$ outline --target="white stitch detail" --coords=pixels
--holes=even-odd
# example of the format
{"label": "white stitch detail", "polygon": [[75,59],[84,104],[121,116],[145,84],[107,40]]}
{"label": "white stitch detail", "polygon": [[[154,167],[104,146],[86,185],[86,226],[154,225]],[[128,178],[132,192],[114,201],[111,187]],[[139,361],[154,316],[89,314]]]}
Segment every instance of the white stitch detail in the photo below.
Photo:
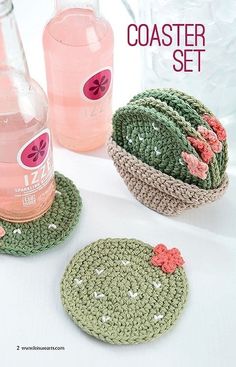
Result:
{"label": "white stitch detail", "polygon": [[130,290],[128,293],[129,296],[131,296],[129,297],[133,299],[137,297],[138,295],[138,293],[134,293]]}
{"label": "white stitch detail", "polygon": [[57,190],[56,190],[55,193],[60,196],[63,194],[59,191]]}
{"label": "white stitch detail", "polygon": [[156,146],[154,149],[157,156],[159,156],[161,153],[157,148]]}
{"label": "white stitch detail", "polygon": [[179,160],[180,165],[184,166],[184,163],[181,157]]}
{"label": "white stitch detail", "polygon": [[95,271],[97,274],[98,275],[102,274],[104,271],[104,269],[100,269],[99,271],[99,269],[95,269]]}
{"label": "white stitch detail", "polygon": [[84,281],[76,278],[75,277],[74,281],[76,284],[76,285],[80,286],[82,283]]}
{"label": "white stitch detail", "polygon": [[125,260],[121,260],[121,263],[125,266],[129,265],[130,263],[130,261]]}
{"label": "white stitch detail", "polygon": [[164,316],[160,314],[161,315],[154,315],[154,320],[156,321],[160,321]]}
{"label": "white stitch detail", "polygon": [[159,131],[159,127],[158,127],[153,123],[152,122],[153,129],[157,131]]}
{"label": "white stitch detail", "polygon": [[54,224],[49,224],[48,228],[51,229],[57,229],[57,226]]}
{"label": "white stitch detail", "polygon": [[142,141],[145,139],[140,135],[138,135],[139,140]]}
{"label": "white stitch detail", "polygon": [[21,232],[22,234],[21,229],[17,228],[19,229],[15,229],[13,232],[13,234],[21,234]]}
{"label": "white stitch detail", "polygon": [[101,293],[94,292],[94,296],[96,299],[100,299],[105,297],[105,295]]}
{"label": "white stitch detail", "polygon": [[130,144],[132,143],[132,139],[130,139],[127,135],[126,138]]}
{"label": "white stitch detail", "polygon": [[160,288],[161,287],[161,283],[160,282],[158,283],[154,281],[152,283],[156,289]]}
{"label": "white stitch detail", "polygon": [[102,322],[105,323],[109,321],[110,319],[110,317],[108,316],[103,315],[102,318]]}

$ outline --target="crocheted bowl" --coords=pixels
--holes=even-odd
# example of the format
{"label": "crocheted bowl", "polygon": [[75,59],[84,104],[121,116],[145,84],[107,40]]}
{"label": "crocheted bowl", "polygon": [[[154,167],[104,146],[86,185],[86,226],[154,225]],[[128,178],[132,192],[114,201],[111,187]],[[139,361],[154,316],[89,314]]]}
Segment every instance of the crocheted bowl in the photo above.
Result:
{"label": "crocheted bowl", "polygon": [[228,178],[225,171],[228,159],[226,133],[223,127],[220,123],[207,108],[194,98],[176,90],[168,89],[147,91],[134,97],[130,103],[116,112],[113,118],[113,133],[108,145],[108,151],[118,171],[130,190],[138,200],[148,207],[162,214],[169,215],[176,215],[186,209],[198,207],[203,204],[215,201],[225,192],[228,184]]}

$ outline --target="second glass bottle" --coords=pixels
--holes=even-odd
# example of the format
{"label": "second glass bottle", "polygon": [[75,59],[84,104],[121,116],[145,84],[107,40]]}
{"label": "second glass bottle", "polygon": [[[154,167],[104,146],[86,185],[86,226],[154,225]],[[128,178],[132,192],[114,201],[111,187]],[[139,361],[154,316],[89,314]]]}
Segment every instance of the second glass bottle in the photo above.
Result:
{"label": "second glass bottle", "polygon": [[49,116],[52,127],[58,142],[67,148],[78,152],[92,150],[103,145],[106,141],[111,124],[112,114],[112,77],[113,55],[113,32],[109,23],[99,16],[99,0],[80,0],[74,1],[56,0],[56,15],[46,26],[43,39],[48,87],[49,107]]}

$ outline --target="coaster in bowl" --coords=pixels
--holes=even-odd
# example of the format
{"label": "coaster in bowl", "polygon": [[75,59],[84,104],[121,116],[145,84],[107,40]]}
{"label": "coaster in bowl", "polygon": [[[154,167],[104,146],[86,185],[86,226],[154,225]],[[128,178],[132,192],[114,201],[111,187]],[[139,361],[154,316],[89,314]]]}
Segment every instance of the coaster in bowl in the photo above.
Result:
{"label": "coaster in bowl", "polygon": [[16,256],[24,256],[33,255],[47,250],[65,241],[79,220],[82,204],[81,198],[78,190],[71,180],[56,172],[55,175],[56,189],[56,193],[54,201],[50,209],[40,218],[30,222],[24,223],[11,223],[0,219],[0,253]]}
{"label": "coaster in bowl", "polygon": [[160,336],[173,326],[181,313],[186,301],[188,288],[186,275],[182,266],[184,262],[179,251],[175,249],[167,250],[166,246],[162,244],[157,245],[154,249],[149,245],[134,239],[102,239],[91,244],[78,252],[71,261],[66,270],[61,283],[61,297],[63,305],[66,311],[76,324],[87,333],[103,341],[113,344],[136,344],[149,341]]}
{"label": "coaster in bowl", "polygon": [[128,188],[140,202],[149,208],[168,216],[176,215],[187,209],[196,208],[219,199],[225,192],[228,186],[228,177],[226,171],[228,159],[228,149],[226,129],[211,111],[195,98],[180,91],[169,89],[155,89],[146,91],[136,96],[125,106],[117,110],[113,117],[113,133],[108,145],[108,152],[113,161],[115,166]]}

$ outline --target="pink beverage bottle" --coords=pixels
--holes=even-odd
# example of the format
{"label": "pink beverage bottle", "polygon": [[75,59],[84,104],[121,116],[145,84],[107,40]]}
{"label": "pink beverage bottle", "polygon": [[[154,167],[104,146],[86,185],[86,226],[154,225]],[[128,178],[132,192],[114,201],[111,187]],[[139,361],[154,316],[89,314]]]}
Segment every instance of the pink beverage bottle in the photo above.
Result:
{"label": "pink beverage bottle", "polygon": [[0,218],[11,222],[24,222],[36,219],[45,213],[51,205],[54,199],[55,189],[50,131],[47,125],[47,99],[40,86],[30,78],[24,52],[15,19],[11,0],[0,0]]}
{"label": "pink beverage bottle", "polygon": [[98,0],[56,0],[56,15],[46,26],[43,37],[49,101],[49,118],[56,137],[59,143],[67,148],[78,152],[92,150],[104,144],[110,131],[112,115],[112,77],[113,55],[113,32],[109,23],[98,15]]}

